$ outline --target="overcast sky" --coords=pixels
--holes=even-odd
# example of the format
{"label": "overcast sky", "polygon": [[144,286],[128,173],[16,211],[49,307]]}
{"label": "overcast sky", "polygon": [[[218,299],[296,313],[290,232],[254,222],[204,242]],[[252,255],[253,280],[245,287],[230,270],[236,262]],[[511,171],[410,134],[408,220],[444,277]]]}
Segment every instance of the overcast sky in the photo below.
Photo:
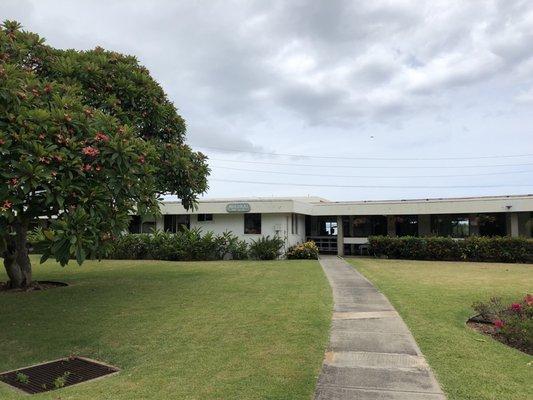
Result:
{"label": "overcast sky", "polygon": [[[52,47],[87,49],[97,46],[136,55],[158,80],[188,123],[188,143],[209,155],[212,172],[208,197],[317,195],[334,200],[385,199],[533,193],[533,1],[331,1],[145,1],[89,1],[1,0],[0,17],[19,20],[25,28],[43,35]],[[493,158],[468,159],[468,157],[501,156]],[[302,156],[279,156],[272,153]]]}

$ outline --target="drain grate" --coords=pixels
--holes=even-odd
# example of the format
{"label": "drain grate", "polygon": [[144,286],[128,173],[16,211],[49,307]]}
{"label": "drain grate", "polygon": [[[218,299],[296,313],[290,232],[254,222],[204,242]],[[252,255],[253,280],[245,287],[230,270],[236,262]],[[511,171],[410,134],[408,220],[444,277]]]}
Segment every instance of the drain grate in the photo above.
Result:
{"label": "drain grate", "polygon": [[71,357],[7,372],[0,374],[0,380],[24,392],[32,394],[45,392],[80,383],[118,372],[118,368],[107,365],[88,359],[80,357]]}

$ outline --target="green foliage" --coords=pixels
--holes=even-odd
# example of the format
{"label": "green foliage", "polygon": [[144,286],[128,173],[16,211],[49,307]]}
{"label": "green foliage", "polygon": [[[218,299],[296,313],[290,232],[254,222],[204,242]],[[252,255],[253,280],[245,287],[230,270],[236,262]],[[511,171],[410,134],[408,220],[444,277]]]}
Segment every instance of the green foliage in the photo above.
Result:
{"label": "green foliage", "polygon": [[250,256],[252,259],[263,260],[272,260],[277,259],[281,255],[281,251],[284,245],[284,240],[277,236],[271,237],[267,235],[260,238],[251,242],[250,247]]}
{"label": "green foliage", "polygon": [[112,250],[109,255],[110,258],[121,259],[145,259],[187,261],[234,259],[248,259],[248,245],[230,232],[226,232],[220,235],[216,235],[211,232],[204,233],[199,229],[184,229],[177,233],[173,233],[157,231],[153,234],[125,234],[112,242]]}
{"label": "green foliage", "polygon": [[316,246],[315,242],[311,241],[306,242],[301,244],[297,244],[289,248],[286,253],[286,259],[318,259],[319,251],[318,247]]}
{"label": "green foliage", "polygon": [[53,382],[54,389],[57,389],[62,388],[66,385],[68,377],[69,377],[71,373],[68,371],[65,372],[65,373],[60,376],[56,377]]}
{"label": "green foliage", "polygon": [[24,374],[25,373],[18,372],[16,375],[16,380],[21,383],[26,384],[30,383],[29,382],[29,378],[28,375]]}
{"label": "green foliage", "polygon": [[376,236],[369,237],[370,253],[378,257],[385,256],[390,258],[405,259],[460,261],[479,261],[502,262],[530,262],[533,258],[533,240],[524,238],[502,237],[482,237],[474,236],[459,240],[448,237],[399,237]]}
{"label": "green foliage", "polygon": [[80,263],[87,257],[101,258],[110,248],[109,242],[127,227],[130,212],[157,214],[159,195],[176,194],[186,207],[194,206],[196,196],[206,190],[208,170],[205,155],[193,152],[185,143],[185,123],[158,84],[135,58],[97,48],[89,51],[61,50],[45,45],[44,40],[34,33],[23,31],[17,22],[6,21],[0,27],[0,245],[4,248],[13,238],[17,227],[22,226],[21,232],[40,217],[56,216],[43,233],[43,259],[54,257],[64,266],[72,256]]}

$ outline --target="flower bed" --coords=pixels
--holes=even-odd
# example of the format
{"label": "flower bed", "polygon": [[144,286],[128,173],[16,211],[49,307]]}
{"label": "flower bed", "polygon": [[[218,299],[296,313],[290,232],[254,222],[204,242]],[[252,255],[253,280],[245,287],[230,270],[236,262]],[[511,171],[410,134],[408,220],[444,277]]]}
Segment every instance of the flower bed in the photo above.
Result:
{"label": "flower bed", "polygon": [[487,302],[476,302],[471,306],[478,314],[468,320],[467,324],[478,331],[491,336],[495,339],[528,354],[533,355],[533,295],[529,294],[521,301],[515,302],[509,305],[504,305],[500,298],[492,298]]}

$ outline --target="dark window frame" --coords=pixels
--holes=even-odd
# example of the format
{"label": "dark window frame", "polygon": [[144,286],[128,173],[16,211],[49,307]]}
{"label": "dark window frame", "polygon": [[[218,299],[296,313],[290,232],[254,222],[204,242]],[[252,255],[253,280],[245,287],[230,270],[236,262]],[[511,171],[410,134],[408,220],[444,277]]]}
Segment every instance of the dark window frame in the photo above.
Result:
{"label": "dark window frame", "polygon": [[461,239],[470,236],[472,231],[470,216],[467,214],[436,214],[431,216],[431,230],[434,235]]}
{"label": "dark window frame", "polygon": [[261,234],[262,230],[262,213],[248,213],[244,215],[244,234]]}
{"label": "dark window frame", "polygon": [[200,222],[212,222],[213,220],[213,214],[211,213],[205,213],[201,214],[197,214],[197,221]]}
{"label": "dark window frame", "polygon": [[190,215],[184,214],[164,214],[164,232],[176,233],[180,231],[183,227],[190,228]]}
{"label": "dark window frame", "polygon": [[291,214],[291,234],[296,235],[300,234],[299,233],[298,220],[298,214],[293,214],[295,213]]}

